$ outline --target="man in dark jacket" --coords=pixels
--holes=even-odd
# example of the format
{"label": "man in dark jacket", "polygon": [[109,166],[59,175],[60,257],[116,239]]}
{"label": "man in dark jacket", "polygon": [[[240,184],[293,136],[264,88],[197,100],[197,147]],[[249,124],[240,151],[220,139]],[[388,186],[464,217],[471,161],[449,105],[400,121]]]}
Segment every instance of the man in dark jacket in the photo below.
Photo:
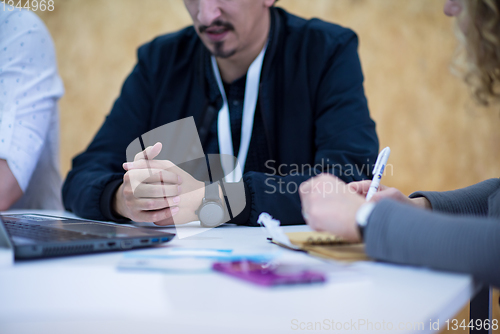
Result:
{"label": "man in dark jacket", "polygon": [[[260,212],[267,212],[285,224],[304,224],[301,214],[298,185],[320,172],[330,172],[347,182],[368,178],[378,153],[378,141],[374,123],[370,117],[363,88],[363,76],[357,51],[358,38],[351,30],[315,19],[307,21],[274,7],[275,0],[245,0],[233,1],[203,0],[184,0],[195,25],[177,32],[159,37],[139,48],[137,65],[124,83],[121,94],[100,130],[86,151],[75,158],[63,188],[63,198],[66,209],[91,219],[120,221],[137,220],[165,225],[172,223],[172,214],[182,218],[176,224],[196,220],[197,211],[203,201],[204,193],[200,191],[184,194],[186,179],[170,172],[157,179],[152,178],[139,196],[133,189],[130,179],[131,167],[121,165],[127,161],[126,150],[129,144],[145,133],[158,127],[188,117],[193,116],[205,154],[227,153],[232,152],[242,164],[246,204],[240,214],[231,217],[231,223],[255,225]],[[145,151],[155,156],[162,147],[154,146]],[[240,159],[246,137],[248,148]],[[248,112],[252,121],[248,124]]]}

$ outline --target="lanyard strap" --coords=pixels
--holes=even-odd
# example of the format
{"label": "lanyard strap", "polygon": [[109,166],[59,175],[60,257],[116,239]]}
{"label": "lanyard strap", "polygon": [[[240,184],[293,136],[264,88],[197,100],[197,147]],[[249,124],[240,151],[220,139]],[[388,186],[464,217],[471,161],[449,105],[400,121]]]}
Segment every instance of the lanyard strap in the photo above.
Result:
{"label": "lanyard strap", "polygon": [[267,47],[267,43],[261,52],[251,65],[247,73],[243,110],[240,148],[237,159],[237,166],[234,166],[234,159],[231,159],[234,155],[231,127],[228,102],[217,63],[214,56],[211,57],[213,70],[223,99],[223,105],[218,115],[218,139],[221,158],[221,163],[224,173],[226,182],[239,182],[242,177],[245,165],[253,129],[254,117],[257,104],[260,79],[265,54]]}

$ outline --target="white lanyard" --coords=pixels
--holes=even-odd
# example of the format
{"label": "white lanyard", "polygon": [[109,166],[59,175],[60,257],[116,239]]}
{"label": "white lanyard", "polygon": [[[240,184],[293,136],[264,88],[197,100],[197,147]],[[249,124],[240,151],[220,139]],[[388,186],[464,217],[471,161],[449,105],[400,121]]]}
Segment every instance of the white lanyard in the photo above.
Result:
{"label": "white lanyard", "polygon": [[214,56],[211,57],[213,70],[223,99],[223,105],[218,115],[218,139],[221,158],[221,163],[224,173],[226,182],[238,182],[241,180],[246,161],[252,133],[253,129],[254,117],[257,103],[260,79],[265,53],[267,48],[267,43],[261,52],[251,65],[247,73],[243,110],[240,148],[238,155],[238,164],[234,167],[234,159],[228,158],[234,156],[229,110],[228,102],[217,63]]}

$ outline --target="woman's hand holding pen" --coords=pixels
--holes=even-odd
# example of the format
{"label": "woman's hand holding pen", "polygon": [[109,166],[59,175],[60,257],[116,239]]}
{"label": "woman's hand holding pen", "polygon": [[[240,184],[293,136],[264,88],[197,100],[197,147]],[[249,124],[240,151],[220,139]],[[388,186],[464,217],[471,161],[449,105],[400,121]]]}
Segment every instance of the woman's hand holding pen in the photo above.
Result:
{"label": "woman's hand holding pen", "polygon": [[303,216],[308,225],[315,230],[320,231],[326,231],[334,234],[352,242],[358,242],[362,240],[358,230],[355,219],[357,210],[365,203],[365,198],[355,192],[348,189],[348,185],[338,178],[330,174],[322,174],[303,183],[300,187],[300,195],[301,199]]}
{"label": "woman's hand holding pen", "polygon": [[[353,242],[358,242],[362,240],[358,230],[356,222],[356,214],[360,207],[366,202],[365,198],[370,188],[372,181],[368,180],[346,184],[338,178],[329,174],[322,174],[303,183],[300,187],[300,194],[304,219],[314,230],[330,232],[347,240]],[[375,202],[388,198],[421,208],[432,209],[429,201],[424,197],[411,199],[407,197],[397,189],[380,185],[377,192],[372,197],[370,201]]]}
{"label": "woman's hand holding pen", "polygon": [[[409,198],[400,191],[398,189],[380,185],[377,193],[374,194],[370,201],[377,202],[385,198],[393,199],[394,200],[421,208],[431,210],[432,208],[430,202],[424,197],[413,198]],[[348,184],[349,189],[354,192],[362,196],[366,196],[371,184],[371,180],[364,180],[366,181],[353,182]]]}

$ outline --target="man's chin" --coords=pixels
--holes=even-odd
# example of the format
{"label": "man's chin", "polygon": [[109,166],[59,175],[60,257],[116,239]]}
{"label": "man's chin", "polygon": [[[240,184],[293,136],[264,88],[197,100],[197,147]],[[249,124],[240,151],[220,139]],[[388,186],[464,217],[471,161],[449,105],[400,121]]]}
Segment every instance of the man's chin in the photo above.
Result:
{"label": "man's chin", "polygon": [[226,59],[231,57],[236,53],[236,49],[232,49],[226,50],[224,47],[224,42],[219,42],[221,43],[214,43],[212,48],[210,50],[213,56],[217,58],[221,58]]}

